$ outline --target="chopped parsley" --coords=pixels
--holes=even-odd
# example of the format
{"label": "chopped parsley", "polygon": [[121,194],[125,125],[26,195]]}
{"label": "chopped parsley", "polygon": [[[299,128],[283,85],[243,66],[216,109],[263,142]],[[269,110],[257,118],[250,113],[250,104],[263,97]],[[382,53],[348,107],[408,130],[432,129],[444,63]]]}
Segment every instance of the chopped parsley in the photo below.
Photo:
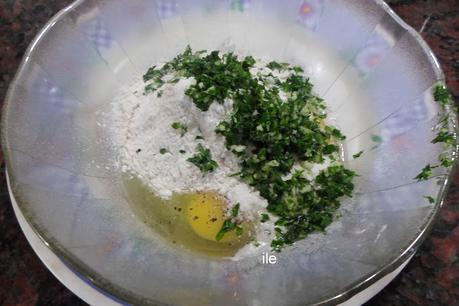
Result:
{"label": "chopped parsley", "polygon": [[442,107],[442,108],[446,108],[449,103],[451,96],[450,92],[445,86],[441,85],[437,85],[434,90],[434,97],[435,101],[439,103]]}
{"label": "chopped parsley", "polygon": [[266,67],[272,70],[284,71],[284,70],[288,69],[290,65],[287,63],[280,63],[273,61],[266,65]]}
{"label": "chopped parsley", "polygon": [[182,123],[178,122],[173,122],[175,123],[172,123],[171,127],[176,130],[180,130],[180,134],[182,138],[186,133],[187,131],[188,130],[186,125]]}
{"label": "chopped parsley", "polygon": [[265,222],[266,222],[270,219],[268,214],[264,213],[262,213],[261,216],[260,222],[264,223]]}
{"label": "chopped parsley", "polygon": [[212,159],[211,153],[209,149],[204,147],[202,144],[198,144],[196,149],[197,153],[193,156],[191,157],[186,160],[192,163],[201,170],[204,174],[209,173],[214,171],[218,168],[218,164],[213,160]]}
{"label": "chopped parsley", "polygon": [[428,200],[428,202],[432,204],[435,203],[435,199],[431,196],[424,196],[424,198]]}
{"label": "chopped parsley", "polygon": [[356,159],[360,157],[364,152],[363,150],[353,155],[353,159]]}
{"label": "chopped parsley", "polygon": [[239,213],[240,205],[238,202],[232,209],[231,212],[231,216],[233,217],[237,217]]}
{"label": "chopped parsley", "polygon": [[436,168],[439,166],[432,166],[429,164],[425,166],[421,171],[414,179],[415,179],[418,181],[422,181],[430,179],[432,176],[433,172],[432,172],[434,168]]}
{"label": "chopped parsley", "polygon": [[159,152],[160,152],[160,154],[164,155],[164,154],[168,152],[169,151],[165,148],[161,148]]}
{"label": "chopped parsley", "polygon": [[[353,179],[357,174],[339,164],[339,143],[346,138],[337,128],[326,124],[326,107],[323,100],[312,93],[312,85],[309,80],[303,76],[303,68],[285,63],[271,62],[265,66],[272,71],[285,72],[286,76],[281,79],[270,73],[258,73],[254,76],[250,71],[257,61],[251,56],[240,58],[231,52],[222,54],[218,51],[204,51],[194,52],[188,46],[185,51],[161,67],[151,67],[144,76],[146,94],[159,89],[168,82],[164,76],[172,74],[178,77],[193,78],[197,81],[184,92],[201,111],[207,111],[212,103],[223,103],[227,98],[233,101],[233,110],[226,119],[217,125],[216,133],[224,136],[227,148],[238,156],[241,172],[233,174],[256,189],[268,202],[267,211],[278,217],[276,224],[276,236],[271,245],[273,249],[279,251],[282,247],[304,238],[311,232],[322,231],[331,223],[340,204],[339,199],[344,196],[351,197],[354,188]],[[204,173],[212,172],[219,166],[213,161],[209,150],[198,144],[197,153],[187,160],[194,164]],[[314,178],[308,177],[306,164],[321,164],[331,162],[330,166],[322,171]],[[225,233],[232,230],[243,231],[230,218],[224,224],[216,239],[221,239]]]}
{"label": "chopped parsley", "polygon": [[454,146],[456,142],[455,134],[451,132],[449,132],[445,130],[440,130],[432,141],[432,143],[436,144],[437,143],[443,143]]}
{"label": "chopped parsley", "polygon": [[224,236],[227,233],[231,231],[235,230],[236,235],[240,236],[241,234],[242,236],[243,231],[242,227],[241,227],[234,222],[230,219],[226,219],[228,220],[225,220],[222,227],[218,233],[217,234],[215,238],[216,241],[220,241]]}
{"label": "chopped parsley", "polygon": [[448,156],[448,154],[441,154],[439,158],[440,163],[442,167],[448,168],[454,165],[455,161],[453,157]]}
{"label": "chopped parsley", "polygon": [[433,176],[432,169],[440,167],[449,168],[453,166],[456,160],[457,148],[458,145],[456,133],[450,131],[450,125],[454,126],[457,114],[457,108],[451,105],[451,101],[452,97],[450,91],[443,85],[436,85],[433,95],[435,100],[440,106],[444,114],[439,114],[439,118],[437,126],[437,133],[435,138],[430,142],[434,144],[442,143],[446,145],[445,152],[441,153],[438,157],[439,164],[431,166],[430,164],[424,167],[418,175],[414,179],[420,181],[429,179]]}
{"label": "chopped parsley", "polygon": [[227,233],[234,230],[237,236],[241,236],[243,232],[243,228],[239,226],[237,221],[234,219],[238,216],[239,212],[240,205],[238,202],[232,209],[230,218],[225,220],[222,226],[222,227],[215,237],[216,241],[220,241],[224,236]]}

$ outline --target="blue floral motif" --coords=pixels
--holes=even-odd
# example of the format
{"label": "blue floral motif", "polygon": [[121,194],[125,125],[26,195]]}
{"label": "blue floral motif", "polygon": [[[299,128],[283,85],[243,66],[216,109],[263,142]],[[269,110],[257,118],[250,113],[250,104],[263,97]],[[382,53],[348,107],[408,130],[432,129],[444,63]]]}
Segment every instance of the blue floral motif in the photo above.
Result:
{"label": "blue floral motif", "polygon": [[408,106],[404,107],[386,119],[382,124],[382,128],[381,135],[385,142],[391,141],[393,139],[399,136],[404,134],[419,124],[420,122],[428,120],[435,115],[435,110],[430,109],[430,105],[432,104],[427,97],[422,97],[419,101],[415,103]]}
{"label": "blue floral motif", "polygon": [[112,36],[102,19],[96,18],[83,26],[83,32],[87,39],[93,44],[95,48],[99,50],[104,49],[109,49],[112,45],[114,41]]}
{"label": "blue floral motif", "polygon": [[50,81],[46,78],[40,78],[35,86],[36,88],[34,89],[40,96],[44,100],[49,102],[49,106],[60,115],[65,115],[70,116],[74,109],[75,105],[80,103],[74,99],[67,96],[61,88]]}
{"label": "blue floral motif", "polygon": [[176,16],[179,12],[179,8],[178,4],[176,0],[159,0],[157,4],[157,8],[158,14],[161,19],[165,19],[170,18]]}
{"label": "blue floral motif", "polygon": [[360,50],[356,57],[354,61],[356,68],[360,71],[362,75],[366,75],[380,64],[386,54],[391,48],[391,42],[384,37],[383,33],[379,33],[379,31],[375,31],[368,40],[364,47]]}

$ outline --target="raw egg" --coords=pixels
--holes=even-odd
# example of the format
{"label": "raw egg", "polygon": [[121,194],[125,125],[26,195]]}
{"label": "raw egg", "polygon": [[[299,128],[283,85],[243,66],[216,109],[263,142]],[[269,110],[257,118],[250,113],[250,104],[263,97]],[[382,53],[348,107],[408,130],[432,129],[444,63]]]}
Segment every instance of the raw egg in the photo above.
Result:
{"label": "raw egg", "polygon": [[[222,197],[210,192],[202,192],[191,195],[186,212],[187,214],[187,219],[191,227],[198,236],[207,240],[216,241],[216,236],[221,229],[225,220],[227,219],[228,204]],[[238,238],[234,230],[233,231],[227,232],[219,242],[230,242],[238,239]]]}

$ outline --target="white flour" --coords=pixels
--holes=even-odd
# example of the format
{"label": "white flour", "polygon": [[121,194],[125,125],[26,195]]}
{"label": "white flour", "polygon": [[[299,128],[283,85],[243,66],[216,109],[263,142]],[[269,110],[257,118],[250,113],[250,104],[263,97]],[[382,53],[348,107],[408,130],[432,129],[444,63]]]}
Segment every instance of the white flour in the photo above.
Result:
{"label": "white flour", "polygon": [[[195,80],[187,79],[175,84],[166,85],[162,96],[158,98],[156,93],[143,95],[144,83],[141,81],[130,87],[122,89],[114,101],[110,120],[114,123],[113,134],[116,143],[120,150],[120,161],[123,172],[130,173],[138,177],[158,195],[163,198],[168,198],[175,192],[215,191],[224,196],[230,204],[240,203],[241,212],[254,212],[265,209],[267,202],[252,188],[236,179],[228,176],[240,170],[237,159],[234,154],[226,149],[224,137],[218,135],[214,132],[216,125],[224,119],[232,110],[232,103],[229,99],[223,104],[213,103],[208,111],[204,112],[198,109],[191,100],[185,96],[185,89]],[[215,171],[205,175],[193,164],[186,160],[196,153],[196,147],[199,142],[211,151],[212,157],[219,165]],[[188,131],[181,137],[179,130],[175,130],[170,126],[175,122],[179,122],[187,126]],[[196,136],[202,136],[205,140],[196,140]],[[164,154],[159,153],[162,148],[168,151]],[[186,153],[179,153],[182,149]],[[251,213],[246,215],[251,218]]]}
{"label": "white flour", "polygon": [[[267,201],[253,188],[229,175],[241,171],[236,156],[225,147],[225,138],[215,133],[215,127],[232,111],[232,101],[228,100],[223,104],[213,103],[207,112],[201,112],[185,94],[186,88],[195,81],[189,78],[174,84],[165,85],[162,96],[158,98],[156,93],[143,95],[145,84],[141,79],[133,85],[122,89],[113,101],[107,118],[112,122],[112,137],[120,153],[118,162],[123,172],[137,177],[160,197],[167,199],[175,192],[180,193],[202,191],[214,191],[225,197],[230,205],[239,203],[241,212],[246,219],[253,220],[260,217],[260,213],[266,213]],[[250,256],[269,246],[274,225],[272,221],[258,225],[256,237],[261,249],[249,244],[240,250],[232,260]],[[204,174],[193,164],[186,160],[195,154],[198,142],[211,150],[212,158],[218,163],[218,167],[213,173]],[[170,127],[175,121],[187,125],[187,131],[182,137],[179,131]],[[164,148],[168,151],[164,155],[159,152]],[[196,140],[196,136],[202,136],[204,140]]]}

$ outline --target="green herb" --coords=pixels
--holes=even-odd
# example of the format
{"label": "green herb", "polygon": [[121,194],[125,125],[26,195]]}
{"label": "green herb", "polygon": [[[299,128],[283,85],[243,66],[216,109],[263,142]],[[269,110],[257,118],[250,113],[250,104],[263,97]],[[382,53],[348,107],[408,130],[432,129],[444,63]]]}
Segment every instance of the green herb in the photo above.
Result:
{"label": "green herb", "polygon": [[452,96],[448,89],[443,85],[436,85],[433,95],[435,100],[441,107],[444,113],[440,115],[437,126],[438,131],[435,138],[431,141],[433,144],[442,143],[446,144],[446,151],[440,154],[438,157],[439,164],[431,166],[430,164],[423,168],[420,174],[413,179],[420,181],[429,179],[432,175],[432,169],[439,167],[449,168],[455,164],[455,155],[457,148],[457,141],[455,132],[450,132],[450,124],[455,124],[457,109],[450,104]]}
{"label": "green herb", "polygon": [[424,196],[424,198],[426,198],[429,202],[430,203],[432,204],[435,203],[435,199],[431,196]]}
{"label": "green herb", "polygon": [[[450,105],[451,94],[447,88],[442,85],[437,85],[434,91],[434,96],[435,100],[439,103],[442,108],[444,112],[439,118],[438,127],[438,131],[435,138],[431,142],[435,144],[438,143],[444,143],[446,146],[446,151],[439,155],[438,159],[442,167],[448,168],[455,164],[455,153],[457,149],[457,143],[456,134],[450,131],[450,125],[455,125],[455,120],[457,112],[456,107]],[[447,106],[449,106],[449,111],[447,107]]]}
{"label": "green herb", "polygon": [[230,221],[232,220],[225,220],[222,226],[222,227],[215,237],[216,241],[220,241],[224,236],[227,232],[234,230],[236,228],[236,224],[232,222]]}
{"label": "green herb", "polygon": [[181,80],[179,78],[175,78],[173,79],[168,81],[167,83],[171,84],[175,84],[179,82]]}
{"label": "green herb", "polygon": [[240,204],[238,203],[232,208],[231,215],[233,217],[237,217],[239,212]]}
{"label": "green herb", "polygon": [[356,159],[360,157],[364,152],[363,150],[359,152],[358,153],[353,155],[353,159]]}
{"label": "green herb", "polygon": [[230,218],[225,220],[220,230],[217,234],[215,240],[219,241],[223,238],[226,233],[235,230],[236,235],[238,236],[242,235],[243,231],[242,227],[240,227],[234,218],[238,216],[240,205],[238,202],[232,209],[231,212],[231,216]]}
{"label": "green herb", "polygon": [[302,68],[298,66],[295,66],[291,68],[290,69],[297,73],[302,73],[304,72],[303,68]]}
{"label": "green herb", "polygon": [[234,221],[233,223],[230,219],[226,219],[228,220],[225,220],[222,227],[215,237],[216,241],[220,241],[224,236],[227,233],[231,231],[235,230],[236,235],[240,236],[241,234],[242,236],[243,231],[242,227],[238,226]]}
{"label": "green herb", "polygon": [[261,218],[260,222],[264,223],[265,222],[266,222],[270,219],[268,214],[264,213],[261,214]]}
{"label": "green herb", "polygon": [[451,157],[445,154],[441,154],[439,160],[442,167],[448,168],[454,165],[455,161],[454,158]]}
{"label": "green herb", "polygon": [[218,164],[213,160],[212,159],[211,153],[209,149],[205,148],[202,144],[198,144],[196,149],[198,152],[192,157],[186,160],[192,163],[200,169],[204,174],[209,173],[214,171],[218,168]]}
{"label": "green herb", "polygon": [[239,172],[235,173],[233,173],[228,175],[228,177],[235,177],[240,176],[241,173]]}
{"label": "green herb", "polygon": [[451,97],[451,95],[449,91],[445,86],[441,85],[437,85],[434,90],[434,98],[436,102],[437,102],[444,108],[448,105]]}
{"label": "green herb", "polygon": [[196,135],[195,140],[202,140],[205,139],[201,136],[197,136]]}
{"label": "green herb", "polygon": [[[266,65],[266,67],[272,70],[276,70],[281,71],[288,69],[290,65],[287,63],[280,63],[273,61]],[[297,66],[296,68],[298,68]]]}
{"label": "green herb", "polygon": [[445,143],[449,145],[455,145],[456,141],[455,135],[454,133],[442,130],[440,131],[439,131],[437,135],[432,141],[432,143]]}
{"label": "green herb", "polygon": [[435,168],[439,167],[437,166],[432,166],[429,164],[425,166],[421,171],[414,179],[415,179],[418,181],[422,181],[427,180],[431,178],[433,174],[432,170]]}
{"label": "green herb", "polygon": [[186,133],[187,131],[187,126],[179,122],[173,122],[171,126],[173,129],[180,130],[180,134],[182,138]]}
{"label": "green herb", "polygon": [[159,151],[161,155],[162,154],[163,155],[169,151],[165,148],[161,148]]}
{"label": "green herb", "polygon": [[159,71],[156,68],[156,66],[152,66],[154,67],[149,68],[147,72],[143,77],[144,82],[146,82],[158,76]]}

